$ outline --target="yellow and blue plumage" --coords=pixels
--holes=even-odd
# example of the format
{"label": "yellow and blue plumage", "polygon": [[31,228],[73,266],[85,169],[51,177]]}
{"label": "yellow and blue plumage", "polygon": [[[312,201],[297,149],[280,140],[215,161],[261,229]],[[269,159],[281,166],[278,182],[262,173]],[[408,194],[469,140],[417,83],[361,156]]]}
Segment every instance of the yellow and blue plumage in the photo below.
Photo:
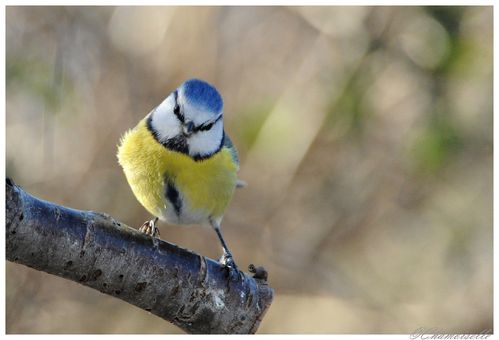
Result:
{"label": "yellow and blue plumage", "polygon": [[[215,229],[224,249],[224,263],[230,267],[237,268],[220,232],[220,225],[224,212],[232,197],[237,183],[237,173],[239,166],[237,152],[223,128],[223,102],[217,90],[206,82],[194,78],[184,83],[133,128],[124,134],[118,148],[118,160],[124,171],[129,184],[138,201],[153,215],[161,220],[175,224],[209,224]],[[156,232],[155,220],[144,224],[141,230],[155,236]]]}

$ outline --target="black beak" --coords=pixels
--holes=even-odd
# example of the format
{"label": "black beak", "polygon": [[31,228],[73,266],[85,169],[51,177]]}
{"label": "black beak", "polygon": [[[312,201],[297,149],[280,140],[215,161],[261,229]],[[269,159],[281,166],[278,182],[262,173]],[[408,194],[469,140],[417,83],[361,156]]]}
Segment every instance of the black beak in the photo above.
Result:
{"label": "black beak", "polygon": [[194,129],[194,123],[191,121],[187,121],[183,126],[183,133],[185,136],[189,136],[193,133]]}

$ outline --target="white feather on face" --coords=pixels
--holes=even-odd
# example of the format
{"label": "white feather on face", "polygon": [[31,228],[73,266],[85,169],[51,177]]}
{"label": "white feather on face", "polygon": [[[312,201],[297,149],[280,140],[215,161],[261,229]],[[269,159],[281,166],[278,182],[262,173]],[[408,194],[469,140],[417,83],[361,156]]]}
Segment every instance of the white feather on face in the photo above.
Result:
{"label": "white feather on face", "polygon": [[175,115],[174,116],[173,111],[175,104],[175,100],[173,94],[170,94],[156,109],[151,112],[151,126],[158,136],[161,142],[165,142],[169,139],[182,134],[182,125]]}
{"label": "white feather on face", "polygon": [[[169,147],[169,142],[176,140],[176,143],[186,143],[188,148],[188,154],[194,158],[203,158],[208,157],[216,152],[220,149],[222,142],[224,133],[222,112],[223,106],[220,96],[212,86],[204,82],[197,80],[191,80],[186,82],[175,92],[171,94],[151,113],[150,120],[150,126],[160,142]],[[191,134],[186,133],[186,127],[189,122],[193,122],[194,130]],[[173,112],[177,104],[179,106],[181,119]],[[211,128],[203,130],[198,130],[199,127],[212,123]],[[207,92],[212,97],[206,97]]]}

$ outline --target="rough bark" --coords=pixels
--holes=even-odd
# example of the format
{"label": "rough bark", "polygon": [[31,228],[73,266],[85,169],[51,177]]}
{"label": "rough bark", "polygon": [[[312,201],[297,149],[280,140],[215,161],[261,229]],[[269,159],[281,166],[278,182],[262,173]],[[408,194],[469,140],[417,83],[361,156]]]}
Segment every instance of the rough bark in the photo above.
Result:
{"label": "rough bark", "polygon": [[265,281],[266,273],[258,273],[253,277],[246,275],[237,280],[229,279],[226,269],[217,262],[162,240],[154,239],[131,228],[105,214],[71,209],[39,199],[27,193],[7,178],[6,189],[6,254],[8,260],[74,281],[125,301],[152,313],[176,325],[188,333],[255,333],[273,298],[273,291]]}

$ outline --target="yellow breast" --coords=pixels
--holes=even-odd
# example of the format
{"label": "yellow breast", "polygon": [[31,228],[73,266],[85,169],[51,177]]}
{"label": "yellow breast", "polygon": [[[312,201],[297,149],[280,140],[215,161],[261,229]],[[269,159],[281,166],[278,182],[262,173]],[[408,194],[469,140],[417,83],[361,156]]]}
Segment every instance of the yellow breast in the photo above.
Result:
{"label": "yellow breast", "polygon": [[[124,171],[129,184],[138,201],[153,215],[173,223],[204,223],[209,217],[220,218],[232,197],[236,184],[238,166],[233,160],[229,149],[225,148],[213,156],[203,161],[196,161],[186,155],[169,150],[155,140],[147,128],[144,118],[134,129],[129,131],[122,137],[117,156],[118,160]],[[168,204],[165,194],[165,177],[171,178],[184,201],[182,212],[186,218],[172,221],[168,216],[172,215],[168,208]]]}

